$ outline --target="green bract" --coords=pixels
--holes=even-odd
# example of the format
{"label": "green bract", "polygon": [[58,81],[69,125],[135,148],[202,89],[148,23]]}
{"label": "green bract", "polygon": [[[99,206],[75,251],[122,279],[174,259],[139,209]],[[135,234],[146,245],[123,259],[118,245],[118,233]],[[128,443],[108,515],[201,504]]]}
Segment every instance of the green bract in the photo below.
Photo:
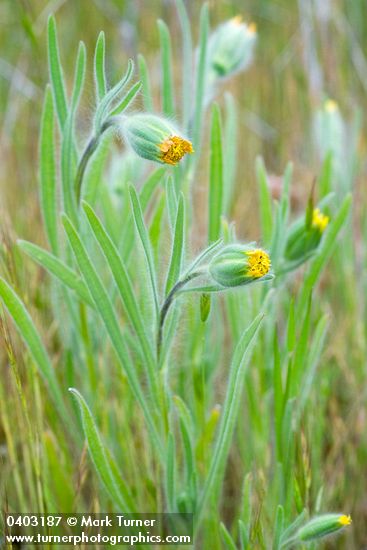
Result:
{"label": "green bract", "polygon": [[319,209],[314,209],[309,221],[306,216],[299,219],[290,226],[285,248],[285,258],[290,261],[299,261],[306,260],[310,255],[318,246],[321,240],[323,233],[328,225],[329,217],[321,213]]}
{"label": "green bract", "polygon": [[226,246],[218,253],[213,258],[209,264],[208,269],[211,276],[215,282],[225,287],[232,287],[245,285],[258,280],[268,280],[273,277],[269,273],[271,264],[269,256],[266,252],[251,245],[232,244]]}
{"label": "green bract", "polygon": [[127,142],[138,155],[146,159],[161,163],[176,165],[186,153],[193,153],[193,148],[191,142],[182,137],[179,132],[172,123],[165,118],[149,114],[137,114],[121,118],[121,126],[122,132]]}

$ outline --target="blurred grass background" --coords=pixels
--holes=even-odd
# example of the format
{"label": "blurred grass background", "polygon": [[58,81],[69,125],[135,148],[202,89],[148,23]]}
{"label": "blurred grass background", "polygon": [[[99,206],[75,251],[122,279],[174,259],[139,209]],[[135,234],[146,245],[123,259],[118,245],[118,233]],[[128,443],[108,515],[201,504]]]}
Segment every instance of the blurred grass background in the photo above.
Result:
{"label": "blurred grass background", "polygon": [[[229,1],[209,1],[212,25],[239,13],[247,20],[257,24],[259,36],[255,61],[250,70],[231,81],[229,87],[241,105],[241,168],[237,175],[239,196],[237,218],[251,214],[254,182],[254,159],[257,154],[263,154],[268,169],[276,175],[281,174],[287,161],[291,159],[295,166],[295,176],[299,183],[295,189],[296,198],[303,197],[305,185],[309,188],[318,168],[309,141],[312,112],[326,96],[337,100],[346,116],[352,117],[357,109],[363,109],[367,89],[366,32],[366,6],[362,0],[300,0],[292,2],[267,0]],[[179,61],[179,28],[173,1],[112,1],[84,0],[47,2],[35,0],[4,0],[0,3],[1,45],[0,75],[2,183],[6,198],[6,210],[16,223],[16,228],[23,229],[32,210],[32,216],[37,217],[36,184],[36,170],[37,140],[42,96],[47,79],[47,67],[45,29],[48,13],[57,13],[64,68],[72,67],[79,39],[86,43],[91,64],[94,41],[100,29],[106,31],[109,54],[107,61],[108,78],[113,81],[120,75],[128,58],[143,53],[148,59],[152,80],[158,84],[160,69],[156,20],[163,17],[177,41],[173,45],[175,57]],[[90,81],[80,117],[80,131],[87,127],[90,120],[87,106],[93,103],[93,85]],[[192,21],[196,22],[201,2],[186,2]],[[66,77],[71,87],[72,71],[66,70]],[[15,195],[9,179],[17,182]],[[178,61],[175,66],[179,80],[180,65]]]}
{"label": "blurred grass background", "polygon": [[[249,240],[260,236],[257,212],[257,195],[254,164],[255,156],[261,153],[272,176],[273,193],[277,194],[278,178],[289,159],[294,163],[293,197],[295,210],[304,207],[313,181],[320,167],[311,135],[313,113],[328,96],[336,100],[345,119],[352,121],[365,109],[367,86],[367,9],[365,0],[238,0],[209,2],[212,26],[239,13],[257,25],[258,39],[254,63],[248,71],[232,80],[229,86],[240,106],[239,168],[236,177],[237,200],[234,214],[239,234]],[[80,38],[86,42],[90,69],[95,41],[101,28],[106,32],[108,80],[113,83],[123,72],[128,58],[143,52],[148,61],[153,88],[158,90],[160,71],[156,18],[164,18],[174,38],[179,32],[175,7],[172,1],[74,0],[70,1],[0,0],[0,113],[1,118],[0,153],[0,207],[4,267],[13,283],[29,296],[36,314],[48,318],[42,307],[41,282],[45,275],[29,264],[17,263],[12,245],[19,236],[44,244],[37,193],[37,146],[43,91],[48,80],[46,50],[46,23],[49,12],[56,13],[63,64],[70,89],[77,45]],[[362,115],[357,151],[357,176],[354,185],[355,198],[354,241],[357,259],[354,265],[349,265],[350,287],[345,289],[345,278],[332,280],[329,273],[324,282],[327,287],[326,300],[331,319],[331,325],[322,368],[332,369],[332,392],[326,408],[329,436],[322,449],[324,470],[318,474],[325,485],[326,501],[334,508],[352,512],[354,522],[353,534],[346,544],[338,540],[333,548],[363,548],[367,543],[366,523],[367,515],[366,369],[365,288],[364,279],[356,281],[354,270],[364,268],[364,255],[358,256],[358,251],[363,250],[363,221],[365,200],[366,146],[364,137],[365,120]],[[87,132],[93,100],[93,84],[90,80],[79,116],[81,134]],[[3,395],[10,403],[17,402],[16,388],[9,378],[7,370],[8,358],[3,354],[1,372]],[[187,5],[197,39],[196,23],[201,2],[188,1]],[[173,42],[177,84],[180,78],[179,54],[180,42]],[[11,427],[0,428],[0,441],[4,441],[4,432]],[[196,188],[199,201],[202,187],[198,180]],[[45,337],[52,341],[52,325]],[[307,455],[307,442],[300,452]],[[155,108],[160,109],[158,93]],[[327,391],[320,385],[320,392]]]}

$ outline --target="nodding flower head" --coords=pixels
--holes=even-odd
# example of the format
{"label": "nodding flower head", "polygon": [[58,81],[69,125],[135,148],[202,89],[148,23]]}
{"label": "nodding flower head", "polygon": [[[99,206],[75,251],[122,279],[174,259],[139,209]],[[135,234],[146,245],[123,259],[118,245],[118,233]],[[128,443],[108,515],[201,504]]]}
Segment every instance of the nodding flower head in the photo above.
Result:
{"label": "nodding flower head", "polygon": [[253,23],[247,24],[243,21],[241,16],[236,16],[220,25],[216,28],[209,38],[208,47],[208,61],[209,75],[212,80],[226,78],[239,71],[246,69],[252,60],[253,53],[253,49],[256,39],[256,25]]}
{"label": "nodding flower head", "polygon": [[312,519],[297,531],[295,538],[299,541],[306,542],[310,542],[325,537],[342,529],[348,526],[352,523],[351,517],[348,515],[342,515],[333,513],[331,514],[325,514]]}
{"label": "nodding flower head", "polygon": [[320,243],[322,236],[328,225],[330,220],[329,216],[325,214],[318,208],[312,210],[309,220],[304,216],[294,222],[289,228],[285,248],[285,257],[287,260],[301,262],[306,260],[316,250]]}
{"label": "nodding flower head", "polygon": [[213,257],[209,265],[209,272],[214,281],[224,287],[232,287],[244,285],[259,280],[266,280],[273,277],[268,275],[270,275],[271,261],[269,255],[263,250],[250,245],[232,244],[224,247]]}
{"label": "nodding flower head", "polygon": [[172,123],[165,118],[150,114],[135,114],[124,117],[121,124],[123,135],[134,151],[140,156],[146,159],[165,164],[176,165],[188,153],[194,152],[191,142],[182,136]]}

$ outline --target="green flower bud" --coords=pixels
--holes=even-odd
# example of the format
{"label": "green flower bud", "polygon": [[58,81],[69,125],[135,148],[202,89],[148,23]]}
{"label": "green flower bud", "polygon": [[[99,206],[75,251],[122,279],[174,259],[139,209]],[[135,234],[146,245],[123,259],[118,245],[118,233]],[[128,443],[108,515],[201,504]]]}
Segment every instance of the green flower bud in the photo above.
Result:
{"label": "green flower bud", "polygon": [[211,35],[209,39],[208,46],[209,78],[213,80],[217,78],[225,78],[231,76],[235,73],[245,69],[251,63],[253,54],[253,49],[256,39],[256,26],[253,24],[248,25],[242,21],[241,17],[237,16],[220,25]]}
{"label": "green flower bud", "polygon": [[350,516],[338,514],[326,514],[314,518],[305,525],[299,529],[295,537],[296,540],[308,542],[324,537],[333,533],[339,531],[345,527],[350,525],[352,521]]}
{"label": "green flower bud", "polygon": [[128,143],[139,156],[149,160],[174,165],[178,163],[186,153],[193,153],[193,148],[191,142],[181,137],[177,129],[168,120],[158,116],[150,114],[136,114],[122,118],[122,131],[125,138]]}
{"label": "green flower bud", "polygon": [[213,257],[209,264],[208,269],[211,276],[217,283],[224,287],[233,287],[248,284],[260,279],[265,280],[270,279],[269,274],[271,263],[269,256],[264,250],[256,248],[250,245],[232,244],[224,247]]}
{"label": "green flower bud", "polygon": [[290,261],[296,261],[308,256],[313,251],[317,248],[321,240],[323,232],[324,232],[329,222],[329,217],[323,213],[317,208],[312,211],[312,215],[309,225],[304,217],[296,221],[290,228],[285,248],[285,258]]}

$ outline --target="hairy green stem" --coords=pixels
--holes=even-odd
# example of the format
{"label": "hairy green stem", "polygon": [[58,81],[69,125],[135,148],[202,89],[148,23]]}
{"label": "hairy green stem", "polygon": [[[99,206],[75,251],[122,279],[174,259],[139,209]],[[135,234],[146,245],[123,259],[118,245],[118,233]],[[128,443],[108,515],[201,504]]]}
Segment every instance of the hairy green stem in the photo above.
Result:
{"label": "hairy green stem", "polygon": [[161,349],[162,344],[163,332],[164,323],[170,307],[178,291],[179,291],[189,282],[202,274],[202,270],[192,272],[185,276],[174,285],[169,293],[166,298],[161,308],[159,318],[159,324],[157,338],[157,357],[159,361]]}
{"label": "hairy green stem", "polygon": [[115,124],[114,118],[110,118],[105,121],[102,125],[100,130],[98,134],[92,137],[89,141],[83,153],[79,163],[75,180],[75,188],[76,198],[78,206],[80,206],[82,185],[85,172],[88,164],[93,154],[96,150],[99,144],[101,138],[105,131]]}

